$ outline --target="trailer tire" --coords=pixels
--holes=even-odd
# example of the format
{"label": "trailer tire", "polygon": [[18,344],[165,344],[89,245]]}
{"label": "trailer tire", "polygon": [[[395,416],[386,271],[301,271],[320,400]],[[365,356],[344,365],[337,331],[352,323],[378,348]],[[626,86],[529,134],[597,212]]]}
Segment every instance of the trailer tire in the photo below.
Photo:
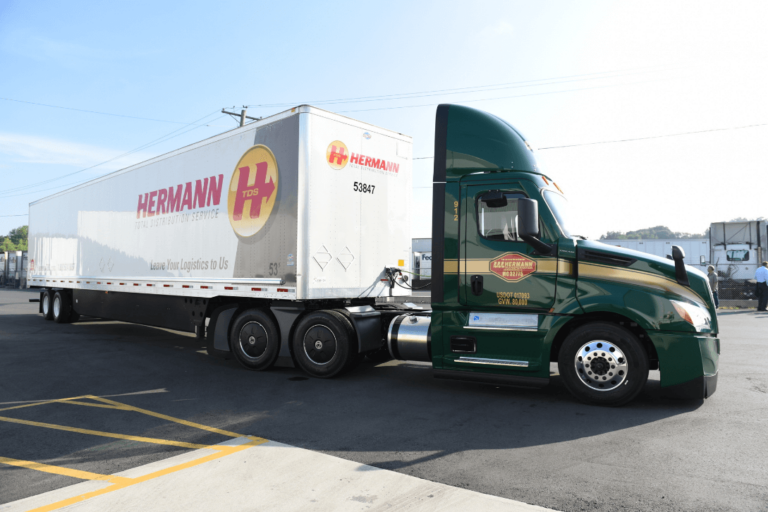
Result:
{"label": "trailer tire", "polygon": [[45,320],[53,320],[53,294],[52,290],[45,289],[41,294],[41,308],[43,316]]}
{"label": "trailer tire", "polygon": [[357,353],[352,343],[357,341],[351,326],[339,312],[325,310],[309,313],[302,318],[297,325],[291,342],[296,362],[308,375],[318,378],[330,378],[336,376],[350,366],[350,359],[354,359]]}
{"label": "trailer tire", "polygon": [[236,318],[230,331],[229,341],[231,350],[235,355],[238,361],[247,369],[259,371],[267,370],[273,366],[278,356],[280,343],[277,328],[269,315],[258,309],[249,309],[240,313]]}
{"label": "trailer tire", "polygon": [[72,312],[72,303],[70,295],[64,290],[58,290],[53,294],[52,311],[53,320],[57,323],[68,323]]}
{"label": "trailer tire", "polygon": [[560,349],[558,360],[559,372],[568,391],[578,399],[589,404],[605,406],[621,406],[633,400],[643,389],[647,381],[649,370],[649,358],[639,339],[630,331],[618,325],[605,322],[596,322],[579,327],[567,336]]}

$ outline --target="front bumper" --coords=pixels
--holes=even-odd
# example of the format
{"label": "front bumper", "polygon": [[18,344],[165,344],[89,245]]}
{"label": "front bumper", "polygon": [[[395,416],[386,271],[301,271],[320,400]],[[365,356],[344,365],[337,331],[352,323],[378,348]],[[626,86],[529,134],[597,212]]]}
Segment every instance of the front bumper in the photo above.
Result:
{"label": "front bumper", "polygon": [[714,337],[691,334],[657,333],[649,334],[659,357],[662,396],[666,398],[687,399],[704,399],[710,397],[715,391],[717,386],[720,346],[720,340]]}

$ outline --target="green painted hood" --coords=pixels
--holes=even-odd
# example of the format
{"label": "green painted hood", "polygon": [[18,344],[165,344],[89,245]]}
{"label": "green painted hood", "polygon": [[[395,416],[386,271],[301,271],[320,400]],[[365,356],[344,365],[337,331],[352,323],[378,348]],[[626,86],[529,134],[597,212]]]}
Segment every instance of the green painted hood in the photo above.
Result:
{"label": "green painted hood", "polygon": [[[689,282],[689,286],[685,287],[677,283],[675,275],[675,265],[673,260],[629,249],[609,245],[598,241],[583,240],[577,242],[579,263],[588,263],[605,266],[614,266],[618,269],[625,269],[636,273],[640,276],[647,275],[651,277],[658,276],[674,282],[671,293],[675,294],[675,290],[683,292],[679,295],[685,299],[692,300],[688,294],[683,294],[686,287],[695,295],[694,300],[703,305],[709,310],[712,323],[713,332],[718,333],[717,317],[713,300],[706,275],[695,267],[686,265]],[[628,259],[633,260],[630,264],[626,265]],[[611,263],[611,258],[616,259],[615,263]],[[602,261],[600,255],[606,256]]]}

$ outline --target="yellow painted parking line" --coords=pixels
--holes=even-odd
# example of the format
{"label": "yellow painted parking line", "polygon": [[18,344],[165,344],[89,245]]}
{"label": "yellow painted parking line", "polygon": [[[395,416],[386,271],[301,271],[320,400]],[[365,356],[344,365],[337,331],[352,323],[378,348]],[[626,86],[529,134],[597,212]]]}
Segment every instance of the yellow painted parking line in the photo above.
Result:
{"label": "yellow painted parking line", "polygon": [[93,480],[106,481],[115,484],[123,484],[130,483],[132,479],[116,476],[105,475],[63,467],[49,465],[47,464],[4,457],[0,457],[0,463],[3,464],[55,474],[85,480]]}
{"label": "yellow painted parking line", "polygon": [[140,477],[132,479],[125,479],[128,481],[121,483],[117,483],[103,489],[84,494],[30,510],[29,512],[48,512],[112,492],[144,482],[169,474],[217,459],[266,442],[268,441],[264,439],[258,439],[235,447],[223,446],[211,446],[207,448],[221,448],[219,452],[191,461],[168,468]]}
{"label": "yellow painted parking line", "polygon": [[193,449],[212,448],[211,446],[199,444],[174,441],[152,438],[112,433],[98,431],[33,421],[4,417],[0,416],[0,421],[8,422],[53,429],[105,437],[136,441],[140,442],[174,446]]}
{"label": "yellow painted parking line", "polygon": [[37,402],[29,403],[21,405],[0,409],[0,412],[4,411],[17,409],[30,407],[49,404],[85,398],[85,395],[76,397],[61,399],[46,400]]}
{"label": "yellow painted parking line", "polygon": [[84,402],[73,400],[58,400],[54,402],[76,405],[103,408],[121,410],[130,410],[128,406],[120,405],[112,405],[96,403],[92,403]]}
{"label": "yellow painted parking line", "polygon": [[247,436],[229,431],[224,430],[177,418],[132,406],[96,396],[86,396],[88,398],[124,408],[147,415],[199,429],[215,433],[234,438],[247,437],[255,441],[267,441],[254,436]]}

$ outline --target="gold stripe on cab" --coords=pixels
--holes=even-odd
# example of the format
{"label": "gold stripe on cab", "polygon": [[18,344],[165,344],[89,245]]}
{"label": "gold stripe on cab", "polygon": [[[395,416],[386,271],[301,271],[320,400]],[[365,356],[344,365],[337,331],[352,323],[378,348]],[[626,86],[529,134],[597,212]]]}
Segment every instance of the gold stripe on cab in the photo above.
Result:
{"label": "gold stripe on cab", "polygon": [[579,278],[590,278],[631,284],[650,288],[676,294],[697,302],[706,304],[706,301],[690,288],[681,285],[675,281],[669,278],[647,272],[622,268],[608,267],[590,263],[579,262]]}
{"label": "gold stripe on cab", "polygon": [[[444,260],[444,270],[445,274],[452,273],[487,274],[493,274],[490,268],[492,259],[467,259],[460,262],[457,260]],[[534,258],[537,266],[535,273],[540,274],[554,274],[558,273],[571,275],[573,272],[573,264],[567,260],[555,258]]]}

